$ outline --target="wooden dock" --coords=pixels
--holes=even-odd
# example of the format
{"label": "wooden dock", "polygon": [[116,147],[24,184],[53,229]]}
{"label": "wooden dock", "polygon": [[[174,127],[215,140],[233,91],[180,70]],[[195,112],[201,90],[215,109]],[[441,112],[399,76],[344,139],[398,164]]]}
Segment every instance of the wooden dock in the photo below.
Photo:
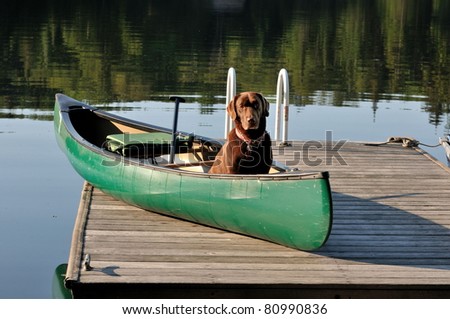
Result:
{"label": "wooden dock", "polygon": [[[85,183],[76,222],[65,284],[72,289],[74,297],[83,298],[304,298],[450,298],[450,170],[420,149],[403,147],[398,144],[375,146],[347,142],[340,148],[335,144],[295,142],[292,147],[274,149],[275,160],[307,170],[329,171],[333,194],[334,220],[331,236],[325,246],[315,252],[303,252],[260,240],[180,220],[139,209],[120,202]],[[85,254],[90,254],[92,270],[84,270],[82,265]]]}

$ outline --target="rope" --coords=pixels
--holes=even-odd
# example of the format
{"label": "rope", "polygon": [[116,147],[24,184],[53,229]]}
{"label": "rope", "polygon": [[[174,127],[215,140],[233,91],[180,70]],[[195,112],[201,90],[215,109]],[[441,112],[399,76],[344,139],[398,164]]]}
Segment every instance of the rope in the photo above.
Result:
{"label": "rope", "polygon": [[426,144],[422,143],[419,143],[419,144],[427,147],[431,147],[432,148],[441,146],[441,144],[431,145]]}
{"label": "rope", "polygon": [[404,147],[416,147],[420,145],[428,147],[437,147],[441,145],[442,144],[430,145],[419,142],[419,141],[413,138],[407,137],[389,137],[387,141],[386,142],[374,143],[366,143],[363,145],[370,146],[380,146],[390,144],[395,144],[402,143],[403,148]]}

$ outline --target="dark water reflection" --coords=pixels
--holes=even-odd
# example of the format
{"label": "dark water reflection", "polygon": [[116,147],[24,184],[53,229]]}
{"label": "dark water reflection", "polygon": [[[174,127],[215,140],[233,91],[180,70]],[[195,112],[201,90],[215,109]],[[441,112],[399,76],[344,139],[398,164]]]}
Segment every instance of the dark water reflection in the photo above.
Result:
{"label": "dark water reflection", "polygon": [[164,95],[175,94],[193,95],[198,102],[208,105],[224,94],[227,68],[234,66],[238,73],[238,90],[256,90],[270,95],[274,90],[277,72],[283,67],[289,70],[292,100],[296,105],[318,104],[317,92],[326,92],[331,98],[326,102],[335,106],[345,105],[350,101],[369,100],[376,104],[378,100],[423,100],[431,122],[438,123],[449,108],[450,50],[450,0],[342,0],[304,1],[296,0],[208,0],[186,1],[169,0],[103,1],[24,1],[9,1],[0,12],[0,91],[0,108],[31,108],[48,109],[52,105],[54,92],[61,92],[96,103],[122,101],[161,100]]}

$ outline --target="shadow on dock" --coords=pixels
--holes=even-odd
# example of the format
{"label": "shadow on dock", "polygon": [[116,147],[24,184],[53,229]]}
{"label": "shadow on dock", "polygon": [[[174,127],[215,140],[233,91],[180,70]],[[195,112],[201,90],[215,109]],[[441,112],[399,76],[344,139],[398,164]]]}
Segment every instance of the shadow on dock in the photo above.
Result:
{"label": "shadow on dock", "polygon": [[[429,215],[428,219],[415,214],[414,210],[416,201],[422,203],[424,194],[419,192],[403,194],[374,196],[366,199],[334,192],[333,196],[334,206],[334,222],[330,237],[326,245],[316,252],[324,256],[361,262],[375,264],[393,265],[450,270],[450,229],[444,225],[439,223],[448,218],[448,212],[441,210],[430,200],[428,207],[421,205],[421,216]],[[402,198],[401,203],[390,205],[379,202],[395,202]],[[408,211],[400,208],[394,206],[404,206]]]}

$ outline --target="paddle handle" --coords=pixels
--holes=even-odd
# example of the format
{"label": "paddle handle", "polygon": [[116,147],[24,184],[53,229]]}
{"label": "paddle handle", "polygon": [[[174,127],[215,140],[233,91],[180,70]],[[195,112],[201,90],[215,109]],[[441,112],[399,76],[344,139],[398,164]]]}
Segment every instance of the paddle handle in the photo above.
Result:
{"label": "paddle handle", "polygon": [[176,146],[176,141],[177,125],[178,121],[179,103],[184,103],[185,99],[181,97],[175,96],[170,96],[170,100],[175,102],[175,106],[173,123],[172,130],[172,137],[170,153],[169,163],[172,164],[174,163],[175,152]]}

